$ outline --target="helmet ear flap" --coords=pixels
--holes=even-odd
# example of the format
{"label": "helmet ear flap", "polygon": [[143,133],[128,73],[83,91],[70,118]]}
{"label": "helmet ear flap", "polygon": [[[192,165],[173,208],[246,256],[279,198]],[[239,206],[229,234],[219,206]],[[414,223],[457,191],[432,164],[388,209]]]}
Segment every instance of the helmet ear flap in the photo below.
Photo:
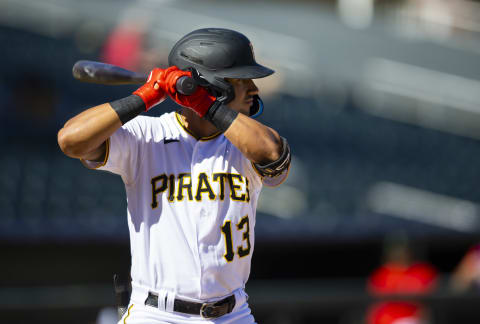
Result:
{"label": "helmet ear flap", "polygon": [[222,102],[220,103],[226,104],[230,102],[234,99],[235,95],[233,86],[228,82],[222,78],[217,77],[216,76],[212,85],[215,89],[216,90],[220,92],[220,96],[217,96],[217,101]]}
{"label": "helmet ear flap", "polygon": [[198,71],[198,70],[192,67],[191,67],[187,69],[191,72],[192,76],[192,77],[197,84],[198,85],[205,87],[206,87],[210,84],[209,83]]}
{"label": "helmet ear flap", "polygon": [[192,77],[197,84],[207,89],[211,94],[217,98],[217,101],[221,102],[224,104],[226,104],[234,99],[235,95],[233,87],[231,84],[222,78],[214,76],[211,80],[208,79],[200,73],[197,69],[191,67],[187,70],[190,70],[192,74]]}

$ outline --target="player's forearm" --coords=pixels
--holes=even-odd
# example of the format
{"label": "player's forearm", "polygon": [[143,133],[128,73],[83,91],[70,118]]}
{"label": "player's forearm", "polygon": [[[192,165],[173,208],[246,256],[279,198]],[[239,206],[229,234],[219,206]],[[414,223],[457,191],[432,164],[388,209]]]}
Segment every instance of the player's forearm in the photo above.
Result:
{"label": "player's forearm", "polygon": [[111,107],[109,102],[89,109],[70,119],[58,133],[58,143],[63,152],[68,156],[75,158],[83,158],[88,157],[91,153],[99,148],[122,124],[116,112]]}
{"label": "player's forearm", "polygon": [[255,163],[269,163],[276,160],[280,157],[282,149],[282,143],[279,134],[274,130],[245,115],[239,114],[224,134],[249,160]]}
{"label": "player's forearm", "polygon": [[70,119],[58,133],[58,142],[63,152],[67,155],[74,158],[94,159],[95,160],[101,158],[103,145],[108,138],[118,129],[124,124],[137,116],[142,112],[147,110],[158,104],[165,99],[165,93],[161,87],[157,84],[158,78],[163,74],[163,70],[157,68],[152,71],[146,83],[129,96],[112,102],[103,104],[89,109]]}

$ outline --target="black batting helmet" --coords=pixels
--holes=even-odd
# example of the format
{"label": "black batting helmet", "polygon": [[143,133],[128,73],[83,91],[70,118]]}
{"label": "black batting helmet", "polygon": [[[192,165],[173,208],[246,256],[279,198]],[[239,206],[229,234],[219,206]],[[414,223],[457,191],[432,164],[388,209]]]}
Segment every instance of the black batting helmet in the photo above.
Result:
{"label": "black batting helmet", "polygon": [[251,43],[246,36],[238,32],[232,30],[219,28],[205,28],[193,31],[183,37],[175,44],[170,53],[168,59],[169,67],[174,65],[183,70],[190,70],[197,83],[210,89],[222,101],[226,103],[230,101],[234,98],[233,87],[224,78],[251,79],[261,78],[274,74],[273,70],[259,64],[255,60],[253,49]]}

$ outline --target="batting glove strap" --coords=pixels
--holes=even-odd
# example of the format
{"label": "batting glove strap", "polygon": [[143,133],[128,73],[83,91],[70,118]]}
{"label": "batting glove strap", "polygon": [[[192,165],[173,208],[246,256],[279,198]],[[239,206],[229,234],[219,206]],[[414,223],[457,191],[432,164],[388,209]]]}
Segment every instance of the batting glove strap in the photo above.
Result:
{"label": "batting glove strap", "polygon": [[144,101],[139,96],[135,95],[131,95],[128,97],[124,98],[111,102],[110,101],[110,106],[114,109],[118,116],[122,124],[123,125],[140,114],[142,112],[146,110]]}
{"label": "batting glove strap", "polygon": [[210,121],[219,131],[224,132],[226,131],[237,117],[239,112],[231,109],[227,106],[216,100],[210,107],[206,113],[204,118]]}

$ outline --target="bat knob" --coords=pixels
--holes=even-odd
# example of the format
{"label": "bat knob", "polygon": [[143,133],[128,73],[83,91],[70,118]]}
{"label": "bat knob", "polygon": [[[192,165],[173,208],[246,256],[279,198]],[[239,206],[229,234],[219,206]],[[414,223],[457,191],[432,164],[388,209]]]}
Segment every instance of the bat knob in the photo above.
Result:
{"label": "bat knob", "polygon": [[193,78],[186,76],[182,76],[177,80],[176,85],[176,90],[180,93],[184,95],[190,95],[192,94],[196,91],[197,85]]}

